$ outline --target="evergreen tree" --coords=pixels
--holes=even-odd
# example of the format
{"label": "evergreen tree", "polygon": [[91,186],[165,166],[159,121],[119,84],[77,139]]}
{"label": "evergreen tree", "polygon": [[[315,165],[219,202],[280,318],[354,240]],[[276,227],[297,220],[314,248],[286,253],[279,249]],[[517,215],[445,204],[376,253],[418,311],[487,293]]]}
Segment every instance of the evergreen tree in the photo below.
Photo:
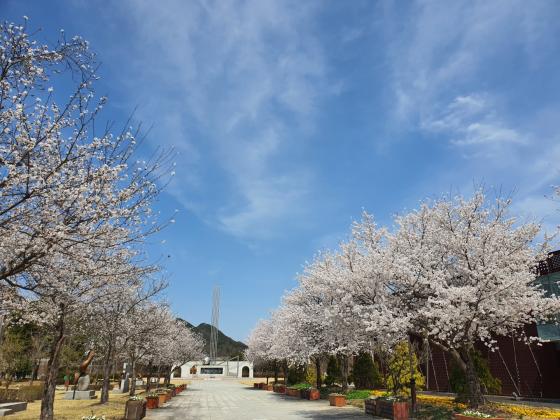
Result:
{"label": "evergreen tree", "polygon": [[329,358],[327,368],[327,374],[325,378],[325,384],[328,386],[334,385],[333,384],[341,381],[342,374],[340,364],[338,360],[335,356],[331,355]]}
{"label": "evergreen tree", "polygon": [[372,389],[380,384],[380,373],[370,354],[366,352],[362,352],[356,358],[352,373],[352,376],[356,389]]}

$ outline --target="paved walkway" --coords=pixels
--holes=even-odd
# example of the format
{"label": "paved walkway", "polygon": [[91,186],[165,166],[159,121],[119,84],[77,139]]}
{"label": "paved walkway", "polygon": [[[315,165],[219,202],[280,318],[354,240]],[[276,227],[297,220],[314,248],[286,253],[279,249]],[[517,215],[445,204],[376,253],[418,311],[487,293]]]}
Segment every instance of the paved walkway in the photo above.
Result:
{"label": "paved walkway", "polygon": [[148,411],[147,420],[170,420],[191,419],[214,420],[220,419],[237,420],[306,419],[367,419],[372,420],[372,416],[365,416],[362,410],[351,406],[340,408],[330,407],[327,401],[310,401],[298,399],[267,391],[253,389],[234,380],[196,380],[191,382],[187,390],[176,396],[162,408]]}

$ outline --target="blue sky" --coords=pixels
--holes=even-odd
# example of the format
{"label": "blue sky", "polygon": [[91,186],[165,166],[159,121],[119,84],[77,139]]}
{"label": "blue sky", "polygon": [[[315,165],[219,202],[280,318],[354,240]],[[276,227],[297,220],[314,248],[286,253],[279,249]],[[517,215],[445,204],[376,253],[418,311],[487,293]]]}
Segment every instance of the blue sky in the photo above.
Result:
{"label": "blue sky", "polygon": [[26,1],[4,0],[0,2],[1,18],[18,22],[27,14],[30,28],[42,28],[39,38],[52,42],[63,27],[68,35],[78,34],[89,40],[102,63],[98,92],[110,97],[106,117],[122,122],[138,106],[136,118],[152,128],[148,138],[149,146],[174,147],[178,153],[175,178],[156,206],[166,215],[177,209],[176,223],[150,242],[150,255],[164,263],[170,282],[168,297],[176,313],[195,324],[210,321],[212,288],[216,283],[222,287],[221,329],[237,339],[245,339],[256,321],[278,305],[282,292],[296,285],[295,276],[318,249],[335,246],[364,208],[375,215],[379,222],[390,225],[392,214],[415,207],[420,200],[450,192],[470,193],[476,184],[514,194],[514,210],[523,218],[537,218],[549,230],[558,224],[558,204],[549,200],[552,185],[560,183],[560,76],[560,3],[556,1],[442,1],[438,2],[238,1]]}

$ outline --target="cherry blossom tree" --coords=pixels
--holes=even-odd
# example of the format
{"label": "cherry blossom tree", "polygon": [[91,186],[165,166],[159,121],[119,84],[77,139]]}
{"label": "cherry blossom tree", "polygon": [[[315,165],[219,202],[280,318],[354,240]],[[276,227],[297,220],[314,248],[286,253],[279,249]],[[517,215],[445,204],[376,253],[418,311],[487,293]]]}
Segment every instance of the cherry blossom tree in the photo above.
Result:
{"label": "cherry blossom tree", "polygon": [[[159,229],[160,225],[147,223],[151,216],[150,203],[160,190],[158,186],[159,172],[166,159],[161,154],[146,162],[131,163],[137,146],[137,131],[130,131],[128,121],[125,129],[114,136],[111,123],[99,130],[104,124],[98,121],[106,98],[95,99],[94,88],[96,62],[87,42],[78,37],[67,40],[63,32],[58,43],[52,47],[40,45],[28,35],[26,26],[6,23],[0,25],[0,229],[0,285],[29,290],[26,273],[35,266],[57,254],[79,266],[96,249],[116,248],[140,242],[144,236]],[[59,101],[67,92],[55,93],[52,86],[61,86],[63,82],[75,83],[69,98]]]}
{"label": "cherry blossom tree", "polygon": [[[93,306],[89,308],[90,315],[88,328],[93,332],[96,350],[102,357],[103,384],[101,391],[100,403],[108,402],[109,396],[110,373],[117,356],[122,355],[131,344],[130,342],[137,339],[139,334],[145,336],[152,333],[145,321],[152,306],[165,307],[160,303],[152,302],[152,299],[160,293],[166,287],[167,283],[156,279],[132,278],[127,281],[117,282],[111,285],[112,293],[105,296]],[[144,329],[138,330],[137,325],[143,325]]]}
{"label": "cherry blossom tree", "polygon": [[473,408],[484,402],[472,355],[476,343],[482,342],[492,349],[496,346],[495,335],[516,335],[524,338],[524,326],[557,312],[559,308],[558,296],[545,297],[543,290],[535,283],[535,266],[543,254],[536,252],[532,246],[540,228],[537,224],[519,222],[509,214],[510,201],[499,199],[492,203],[487,202],[484,194],[479,191],[470,200],[460,197],[424,203],[420,208],[396,219],[397,231],[390,237],[389,254],[392,259],[392,278],[391,287],[402,314],[410,319],[412,331],[421,337],[425,337],[451,354],[466,374],[470,392],[469,403]]}
{"label": "cherry blossom tree", "polygon": [[[151,159],[134,161],[139,143],[137,130],[131,129],[129,120],[120,132],[113,134],[113,125],[101,123],[100,115],[107,98],[96,98],[94,91],[97,64],[87,42],[78,37],[67,39],[63,32],[55,46],[40,45],[28,34],[26,25],[0,24],[0,292],[3,298],[0,310],[17,310],[24,318],[48,326],[54,336],[41,410],[41,419],[53,419],[54,388],[61,348],[73,325],[86,322],[88,315],[104,299],[118,299],[118,291],[132,280],[140,278],[153,269],[142,262],[141,247],[144,238],[163,227],[153,219],[151,204],[165,183],[160,177],[167,167],[169,154],[157,152]],[[67,91],[63,86],[74,85]]]}
{"label": "cherry blossom tree", "polygon": [[165,383],[169,384],[174,370],[189,361],[202,359],[204,352],[204,340],[200,335],[192,330],[182,321],[174,318],[172,322],[167,323],[164,337],[160,344],[160,348],[158,356],[158,361],[161,366],[165,367]]}
{"label": "cherry blossom tree", "polygon": [[361,351],[370,351],[377,345],[393,343],[402,338],[407,325],[407,318],[399,317],[392,309],[394,297],[389,294],[389,279],[386,251],[384,244],[385,231],[377,228],[371,216],[364,214],[362,221],[353,225],[351,240],[341,244],[337,252],[323,252],[311,263],[307,265],[298,279],[299,285],[284,297],[280,308],[274,312],[272,320],[267,323],[261,323],[251,336],[248,354],[254,358],[283,359],[296,364],[305,364],[313,360],[318,368],[318,386],[320,386],[320,360],[325,355],[334,355],[341,358],[343,370],[343,389],[348,387],[349,359]]}

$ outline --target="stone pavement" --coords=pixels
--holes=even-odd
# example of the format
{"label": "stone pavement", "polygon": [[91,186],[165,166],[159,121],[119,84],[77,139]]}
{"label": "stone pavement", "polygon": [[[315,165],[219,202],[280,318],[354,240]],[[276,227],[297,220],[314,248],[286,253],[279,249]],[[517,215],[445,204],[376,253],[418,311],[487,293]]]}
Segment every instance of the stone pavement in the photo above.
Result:
{"label": "stone pavement", "polygon": [[162,408],[148,411],[147,420],[197,419],[208,420],[262,420],[285,419],[317,419],[321,420],[336,419],[374,419],[370,416],[365,416],[362,410],[351,406],[340,408],[330,407],[327,401],[310,401],[298,399],[267,391],[254,389],[242,384],[235,380],[193,380],[185,391],[175,397]]}

